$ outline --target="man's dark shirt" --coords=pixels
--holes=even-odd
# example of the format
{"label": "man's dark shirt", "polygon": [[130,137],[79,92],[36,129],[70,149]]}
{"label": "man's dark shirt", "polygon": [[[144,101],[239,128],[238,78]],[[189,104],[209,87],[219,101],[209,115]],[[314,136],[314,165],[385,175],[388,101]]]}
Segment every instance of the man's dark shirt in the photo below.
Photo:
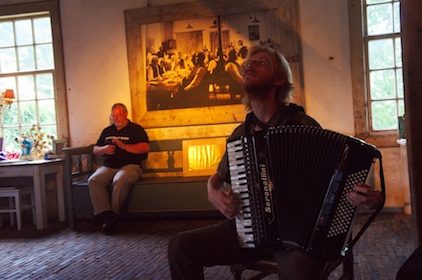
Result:
{"label": "man's dark shirt", "polygon": [[[320,127],[317,121],[305,114],[303,108],[295,104],[290,104],[284,107],[280,107],[276,113],[265,126],[268,127],[272,127],[286,125],[305,125],[309,126]],[[254,125],[264,126],[254,115],[252,111],[246,117],[246,121],[238,126],[233,132],[231,136],[228,138],[227,142],[231,141],[247,134],[253,134]],[[222,178],[226,183],[230,183],[227,150],[221,160],[217,169],[217,172],[220,178]]]}
{"label": "man's dark shirt", "polygon": [[[115,139],[121,140],[124,144],[135,144],[140,142],[144,142],[149,143],[148,137],[144,129],[140,125],[133,123],[130,120],[127,125],[123,129],[118,130],[114,124],[104,129],[101,134],[96,144],[98,146],[104,146],[108,144],[113,145],[112,140]],[[109,155],[105,154],[103,157],[103,165],[108,167],[115,168],[120,168],[126,165],[131,164],[137,164],[141,165],[142,161],[146,160],[148,155],[147,153],[141,154],[136,154],[130,153],[116,146],[115,154]]]}

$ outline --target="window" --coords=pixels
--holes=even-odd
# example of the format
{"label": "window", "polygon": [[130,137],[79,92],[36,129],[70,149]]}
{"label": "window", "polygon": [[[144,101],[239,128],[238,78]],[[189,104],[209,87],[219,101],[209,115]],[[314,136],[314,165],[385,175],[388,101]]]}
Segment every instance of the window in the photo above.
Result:
{"label": "window", "polygon": [[42,127],[42,131],[57,137],[54,88],[54,59],[51,24],[49,15],[41,15],[37,16],[30,16],[4,20],[0,21],[0,32],[2,35],[0,38],[0,83],[1,87],[15,90],[16,99],[7,110],[3,110],[2,133],[4,136],[7,150],[18,148],[18,143],[14,142],[13,139],[29,130],[33,124],[38,124]]}
{"label": "window", "polygon": [[67,138],[67,117],[61,122],[61,116],[67,116],[64,87],[63,63],[61,47],[59,30],[52,28],[59,22],[57,1],[46,1],[35,4],[31,4],[24,7],[17,6],[7,11],[14,10],[15,13],[5,15],[1,14],[3,7],[0,7],[0,58],[0,90],[6,89],[13,89],[15,93],[15,101],[2,110],[0,125],[0,136],[4,137],[4,145],[3,150],[9,151],[21,149],[19,145],[14,139],[30,130],[33,125],[39,125],[46,134],[52,135],[56,138]]}
{"label": "window", "polygon": [[403,86],[400,15],[400,4],[398,0],[349,0],[349,17],[351,52],[352,78],[354,97],[355,127],[356,136],[364,139],[378,146],[391,146],[396,144],[398,125],[398,117],[404,115],[404,101]]}
{"label": "window", "polygon": [[396,0],[366,0],[366,30],[364,39],[366,51],[366,69],[368,93],[369,97],[370,126],[372,131],[378,131],[395,130],[398,128],[397,124],[398,116],[403,116],[404,112],[402,62],[400,30],[400,19],[399,2]]}

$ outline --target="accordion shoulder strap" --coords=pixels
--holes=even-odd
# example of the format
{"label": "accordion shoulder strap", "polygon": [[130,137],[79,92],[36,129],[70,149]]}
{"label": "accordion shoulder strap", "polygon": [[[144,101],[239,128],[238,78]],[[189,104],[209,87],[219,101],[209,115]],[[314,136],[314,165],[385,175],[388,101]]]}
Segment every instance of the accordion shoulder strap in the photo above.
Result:
{"label": "accordion shoulder strap", "polygon": [[[304,109],[303,107],[293,103],[288,104],[290,105],[280,107],[276,113],[269,122],[270,126],[275,126],[287,124],[294,125],[298,124],[295,120],[294,115],[298,112],[305,113]],[[244,132],[246,136],[253,134],[254,129],[254,125],[258,125],[262,130],[268,130],[269,125],[264,123],[256,117],[254,113],[251,112],[247,114],[245,122],[245,130]]]}

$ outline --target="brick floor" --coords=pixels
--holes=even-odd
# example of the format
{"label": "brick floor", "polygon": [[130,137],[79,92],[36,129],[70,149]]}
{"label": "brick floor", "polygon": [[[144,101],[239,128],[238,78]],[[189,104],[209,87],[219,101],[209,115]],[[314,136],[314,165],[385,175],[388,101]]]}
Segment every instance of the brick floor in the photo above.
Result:
{"label": "brick floor", "polygon": [[[105,236],[98,231],[99,225],[90,220],[83,220],[75,231],[70,229],[64,223],[52,223],[47,230],[38,231],[29,222],[25,223],[23,229],[20,233],[12,226],[5,224],[0,228],[0,279],[136,279],[170,279],[167,265],[166,248],[169,238],[177,232],[218,222],[214,220],[176,221],[143,221],[137,220],[123,221],[118,224],[118,233],[112,236]],[[356,245],[354,249],[355,279],[395,279],[396,272],[416,247],[411,232],[411,216],[395,213],[382,213],[374,221]],[[205,269],[206,279],[233,279],[228,266],[218,266]],[[339,269],[332,273],[329,279],[336,279],[339,274]],[[365,216],[361,214],[358,219],[358,226]],[[275,274],[264,279],[277,279]],[[244,275],[252,275],[251,271]]]}

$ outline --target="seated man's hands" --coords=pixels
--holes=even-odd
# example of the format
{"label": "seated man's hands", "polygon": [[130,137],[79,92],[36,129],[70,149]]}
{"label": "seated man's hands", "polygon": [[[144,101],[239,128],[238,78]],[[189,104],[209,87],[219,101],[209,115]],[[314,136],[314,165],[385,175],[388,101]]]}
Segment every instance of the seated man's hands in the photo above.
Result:
{"label": "seated man's hands", "polygon": [[111,155],[113,155],[115,152],[116,146],[114,145],[105,145],[103,149],[104,149],[104,154]]}
{"label": "seated man's hands", "polygon": [[115,145],[120,148],[120,149],[125,150],[125,143],[120,140],[116,139],[113,139],[112,141],[114,145]]}
{"label": "seated man's hands", "polygon": [[353,187],[353,191],[349,192],[347,196],[347,200],[353,205],[357,207],[362,207],[366,209],[373,209],[377,207],[382,201],[383,200],[382,193],[365,184],[361,184]]}

